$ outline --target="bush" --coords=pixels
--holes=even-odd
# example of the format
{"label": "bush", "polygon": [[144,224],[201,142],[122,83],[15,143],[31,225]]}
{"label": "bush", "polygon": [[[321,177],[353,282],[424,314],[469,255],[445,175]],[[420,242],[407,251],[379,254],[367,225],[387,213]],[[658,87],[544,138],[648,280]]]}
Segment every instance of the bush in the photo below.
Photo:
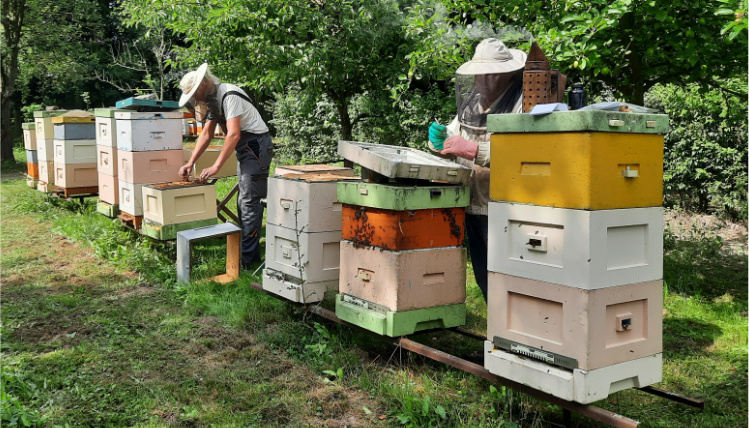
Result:
{"label": "bush", "polygon": [[[695,85],[680,86],[670,85],[657,85],[646,94],[646,105],[660,109],[670,116],[670,131],[665,135],[664,166],[664,205],[669,206],[678,206],[692,212],[706,213],[711,212],[738,220],[747,218],[747,97],[739,97],[723,90],[706,91]],[[735,79],[720,82],[732,92],[746,94],[747,86],[745,81]]]}

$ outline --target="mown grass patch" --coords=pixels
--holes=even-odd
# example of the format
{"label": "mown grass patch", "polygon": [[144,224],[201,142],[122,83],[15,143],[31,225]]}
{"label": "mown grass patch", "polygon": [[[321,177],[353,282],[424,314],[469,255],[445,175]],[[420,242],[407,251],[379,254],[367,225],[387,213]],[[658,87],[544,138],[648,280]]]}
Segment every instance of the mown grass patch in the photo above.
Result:
{"label": "mown grass patch", "polygon": [[[478,427],[545,426],[562,422],[559,409],[394,347],[390,340],[312,316],[293,305],[256,291],[250,286],[261,278],[244,271],[238,281],[225,285],[206,282],[176,283],[175,246],[139,235],[94,212],[92,203],[77,204],[45,197],[16,180],[2,183],[2,296],[3,418],[19,420],[24,415],[31,425],[112,426],[134,425],[239,426],[362,426],[381,425]],[[664,380],[660,388],[707,399],[707,410],[700,411],[633,390],[617,393],[597,404],[654,426],[745,426],[747,421],[746,251],[729,253],[711,234],[666,234],[664,329]],[[193,259],[196,280],[222,273],[225,250],[222,240],[200,242]],[[425,333],[413,338],[459,356],[480,350],[480,344],[449,333]],[[486,307],[468,266],[468,328],[479,334],[485,333]],[[575,418],[578,426],[597,426],[589,420]],[[333,309],[330,298],[322,306]]]}

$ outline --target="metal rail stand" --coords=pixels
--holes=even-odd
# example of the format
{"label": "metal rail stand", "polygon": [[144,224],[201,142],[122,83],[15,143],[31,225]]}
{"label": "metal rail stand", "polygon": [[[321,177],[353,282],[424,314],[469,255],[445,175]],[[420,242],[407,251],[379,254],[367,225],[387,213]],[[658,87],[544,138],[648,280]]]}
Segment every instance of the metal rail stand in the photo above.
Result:
{"label": "metal rail stand", "polygon": [[220,224],[177,232],[177,262],[176,260],[178,282],[190,282],[192,243],[196,241],[226,236],[227,240],[226,273],[204,280],[225,284],[235,280],[239,277],[240,269],[240,253],[241,229],[237,226],[231,223],[222,223]]}

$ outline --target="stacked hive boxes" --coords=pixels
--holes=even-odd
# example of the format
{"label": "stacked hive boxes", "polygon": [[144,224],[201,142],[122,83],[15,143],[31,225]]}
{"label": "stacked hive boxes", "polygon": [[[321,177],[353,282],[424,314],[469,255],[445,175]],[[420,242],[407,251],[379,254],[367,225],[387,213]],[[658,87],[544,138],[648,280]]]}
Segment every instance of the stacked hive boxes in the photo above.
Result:
{"label": "stacked hive boxes", "polygon": [[54,181],[57,188],[65,189],[65,194],[97,193],[98,189],[98,179],[96,163],[96,140],[95,117],[88,112],[80,111],[73,111],[52,118],[54,141],[54,166],[55,174]]}
{"label": "stacked hive boxes", "polygon": [[142,233],[155,239],[164,240],[176,239],[179,231],[213,225],[217,223],[216,191],[214,184],[206,184],[194,179],[192,180],[167,183],[156,183],[143,186],[142,190],[143,200],[143,214]]}
{"label": "stacked hive boxes", "polygon": [[182,147],[181,112],[151,112],[117,111],[114,115],[117,134],[117,168],[119,192],[118,198],[119,208],[122,213],[135,217],[143,216],[143,186],[147,184],[178,181],[180,178],[178,173],[182,162]]}
{"label": "stacked hive boxes", "polygon": [[36,188],[39,177],[39,173],[38,156],[36,148],[36,139],[35,124],[32,122],[28,123],[23,123],[22,126],[24,143],[24,147],[26,152],[27,166],[27,183],[29,187]]}
{"label": "stacked hive boxes", "polygon": [[54,127],[51,119],[67,112],[66,110],[55,110],[51,111],[34,111],[34,117],[37,157],[39,168],[39,175],[37,189],[44,192],[52,192],[55,190],[54,179],[55,175],[54,166]]}
{"label": "stacked hive boxes", "polygon": [[662,380],[662,207],[663,135],[668,129],[667,116],[597,111],[577,111],[538,116],[520,114],[490,115],[487,125],[491,136],[491,175],[489,217],[489,287],[485,367],[491,372],[567,400],[588,403],[606,398],[611,393],[632,387],[642,387]]}
{"label": "stacked hive boxes", "polygon": [[338,295],[336,299],[336,315],[343,320],[383,335],[394,337],[434,328],[447,328],[462,325],[465,321],[465,305],[466,253],[463,247],[465,208],[469,203],[469,188],[444,182],[464,183],[471,171],[458,165],[412,149],[341,141],[338,154],[373,171],[367,175],[395,178],[391,181],[351,183],[338,183],[338,201],[343,203],[343,225],[341,247],[341,269]]}
{"label": "stacked hive boxes", "polygon": [[96,129],[98,185],[99,201],[97,205],[97,211],[109,217],[116,217],[119,212],[119,191],[118,176],[117,153],[117,134],[116,121],[114,117],[114,113],[122,110],[114,108],[98,108],[94,110]]}
{"label": "stacked hive boxes", "polygon": [[266,268],[263,272],[263,289],[292,301],[302,303],[311,303],[321,301],[328,290],[337,290],[339,277],[339,261],[341,234],[341,204],[337,202],[336,191],[337,182],[356,180],[353,169],[324,165],[279,166],[274,177],[269,177],[266,225]]}

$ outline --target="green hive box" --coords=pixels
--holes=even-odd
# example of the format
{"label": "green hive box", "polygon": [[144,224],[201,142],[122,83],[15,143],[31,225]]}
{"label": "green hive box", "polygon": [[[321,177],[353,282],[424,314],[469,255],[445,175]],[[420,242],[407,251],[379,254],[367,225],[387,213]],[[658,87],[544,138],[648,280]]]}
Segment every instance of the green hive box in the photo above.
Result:
{"label": "green hive box", "polygon": [[557,112],[544,115],[516,114],[501,114],[489,115],[487,119],[487,130],[491,133],[537,133],[560,132],[607,132],[630,133],[665,134],[668,130],[669,121],[667,115],[659,114],[649,114],[603,111],[596,110]]}
{"label": "green hive box", "polygon": [[420,331],[442,328],[450,328],[464,325],[466,318],[466,307],[464,303],[447,305],[421,309],[396,312],[389,311],[379,305],[346,295],[338,294],[336,298],[336,316],[342,320],[378,334],[391,337],[397,337],[411,334]]}
{"label": "green hive box", "polygon": [[382,184],[358,182],[338,182],[337,187],[337,198],[340,203],[392,210],[408,210],[464,207],[470,205],[470,188],[462,185],[446,185],[420,186],[389,184]]}
{"label": "green hive box", "polygon": [[118,205],[113,205],[102,201],[97,202],[97,212],[110,218],[114,218],[118,216],[120,212]]}

